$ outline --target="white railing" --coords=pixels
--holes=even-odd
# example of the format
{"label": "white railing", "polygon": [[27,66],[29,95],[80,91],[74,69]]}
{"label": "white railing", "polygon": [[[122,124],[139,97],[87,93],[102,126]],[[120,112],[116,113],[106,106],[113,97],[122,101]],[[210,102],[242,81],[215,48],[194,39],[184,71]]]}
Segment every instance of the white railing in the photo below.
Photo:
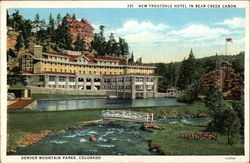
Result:
{"label": "white railing", "polygon": [[65,85],[67,83],[65,82],[60,82],[59,80],[58,84],[61,85]]}
{"label": "white railing", "polygon": [[143,85],[143,82],[135,82],[135,85]]}
{"label": "white railing", "polygon": [[48,84],[51,85],[55,85],[55,81],[49,81]]}
{"label": "white railing", "polygon": [[133,121],[140,122],[152,123],[153,121],[153,113],[139,112],[132,111],[128,110],[105,110],[107,111],[102,111],[102,116],[104,119],[108,119],[125,120],[129,120]]}
{"label": "white railing", "polygon": [[100,82],[94,82],[94,85],[99,86],[100,86]]}
{"label": "white railing", "polygon": [[75,85],[75,82],[69,82],[69,85]]}
{"label": "white railing", "polygon": [[154,83],[152,82],[147,82],[146,85],[154,85]]}

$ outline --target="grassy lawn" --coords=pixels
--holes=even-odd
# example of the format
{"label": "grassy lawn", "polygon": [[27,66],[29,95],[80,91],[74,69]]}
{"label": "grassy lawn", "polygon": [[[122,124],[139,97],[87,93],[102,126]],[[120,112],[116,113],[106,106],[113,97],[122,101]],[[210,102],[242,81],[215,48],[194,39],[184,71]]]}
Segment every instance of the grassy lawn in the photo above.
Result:
{"label": "grassy lawn", "polygon": [[202,112],[209,114],[210,114],[210,112],[203,102],[196,102],[193,104],[180,105],[168,106],[150,107],[133,108],[132,110],[134,110],[134,109],[143,111],[152,112],[160,117],[174,118],[175,117],[189,117],[196,116],[199,111]]}
{"label": "grassy lawn", "polygon": [[178,123],[176,124],[161,124],[161,126],[165,129],[161,130],[158,130],[150,135],[150,139],[152,140],[153,145],[159,146],[161,149],[165,151],[167,155],[243,155],[244,153],[244,144],[242,143],[236,144],[232,146],[227,144],[227,136],[221,135],[218,136],[217,140],[212,140],[200,139],[202,140],[187,139],[180,137],[178,137],[178,133],[193,133],[198,130],[202,130],[205,129],[205,126],[201,126],[187,125]]}
{"label": "grassy lawn", "polygon": [[64,99],[73,98],[88,97],[106,97],[103,95],[82,95],[66,94],[34,94],[33,93],[32,98],[37,99]]}
{"label": "grassy lawn", "polygon": [[22,111],[16,111],[8,112],[7,116],[8,122],[7,121],[8,136],[9,134],[8,149],[10,150],[14,149],[18,144],[21,137],[28,133],[34,133],[39,132],[43,130],[47,130],[56,131],[75,125],[79,124],[84,121],[95,120],[100,119],[101,111],[102,110],[88,110],[84,109],[86,110],[68,111],[46,112],[47,111],[42,112]]}
{"label": "grassy lawn", "polygon": [[[7,116],[8,116],[8,120],[7,124],[9,137],[8,146],[10,150],[15,148],[18,144],[21,137],[22,137],[28,133],[35,133],[39,132],[43,130],[48,130],[57,131],[75,125],[79,124],[84,121],[95,120],[101,118],[101,110],[109,108],[102,108],[98,109],[85,109],[81,110],[59,111],[43,111],[39,112],[20,110],[9,110]],[[137,111],[142,111],[151,112],[161,117],[184,117],[193,116],[197,114],[199,110],[208,114],[208,110],[201,101],[196,103],[191,105],[161,106],[163,107],[146,107],[124,108],[118,108],[121,109],[127,109]],[[48,95],[45,96],[48,97]]]}

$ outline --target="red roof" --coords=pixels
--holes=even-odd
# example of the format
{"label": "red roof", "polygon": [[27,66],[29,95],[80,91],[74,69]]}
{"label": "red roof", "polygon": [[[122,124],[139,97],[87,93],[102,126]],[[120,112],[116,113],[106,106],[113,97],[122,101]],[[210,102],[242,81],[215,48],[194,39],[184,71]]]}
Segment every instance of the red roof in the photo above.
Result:
{"label": "red roof", "polygon": [[8,109],[21,109],[25,107],[34,101],[33,99],[21,99],[16,102],[7,106]]}
{"label": "red roof", "polygon": [[[119,63],[119,65],[125,65],[126,63],[126,61],[122,59],[114,57],[98,57],[86,56],[85,54],[85,57],[89,59],[88,62],[92,62],[93,63],[97,60],[103,60],[118,61]],[[52,54],[62,56],[68,57],[70,59],[68,60],[73,62],[77,57],[82,56],[80,55],[73,55],[65,54],[61,52],[45,52],[48,54]],[[152,64],[146,64],[133,62],[129,62],[128,65],[135,66],[152,66]]]}
{"label": "red roof", "polygon": [[21,71],[21,73],[26,74],[33,74],[33,72],[31,71]]}

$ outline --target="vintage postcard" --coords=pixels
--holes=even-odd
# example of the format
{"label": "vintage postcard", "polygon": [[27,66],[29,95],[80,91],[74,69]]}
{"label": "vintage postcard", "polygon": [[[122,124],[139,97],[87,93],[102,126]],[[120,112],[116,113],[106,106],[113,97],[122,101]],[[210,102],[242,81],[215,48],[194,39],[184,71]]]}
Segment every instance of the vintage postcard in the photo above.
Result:
{"label": "vintage postcard", "polygon": [[249,1],[109,1],[58,1],[52,2],[32,1],[2,1],[1,6],[1,163],[16,162],[188,162],[249,162]]}

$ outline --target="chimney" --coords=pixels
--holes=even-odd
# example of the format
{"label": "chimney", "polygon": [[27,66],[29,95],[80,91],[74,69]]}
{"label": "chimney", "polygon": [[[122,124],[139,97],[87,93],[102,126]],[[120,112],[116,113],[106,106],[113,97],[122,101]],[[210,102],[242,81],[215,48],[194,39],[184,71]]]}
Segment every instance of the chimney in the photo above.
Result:
{"label": "chimney", "polygon": [[35,45],[34,48],[34,57],[37,58],[42,58],[42,46],[38,45]]}

